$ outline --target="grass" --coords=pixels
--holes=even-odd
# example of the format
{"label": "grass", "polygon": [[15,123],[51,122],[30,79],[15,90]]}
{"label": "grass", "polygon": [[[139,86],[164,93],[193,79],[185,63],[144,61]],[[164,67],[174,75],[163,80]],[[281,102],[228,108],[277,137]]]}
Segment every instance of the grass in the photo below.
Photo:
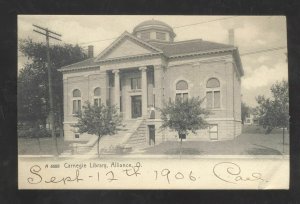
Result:
{"label": "grass", "polygon": [[[233,140],[212,142],[208,141],[183,141],[182,150],[182,155],[278,155],[282,154],[289,155],[289,136],[287,133],[285,136],[284,152],[283,153],[282,136],[282,132],[278,130],[273,130],[271,134],[265,135],[262,128],[255,126],[244,126],[242,135]],[[50,155],[54,154],[53,147],[52,138],[40,138],[41,150],[39,148],[37,139],[32,139],[18,138],[18,153],[21,155]],[[167,141],[157,145],[145,148],[143,154],[152,155],[180,155],[179,148],[180,144],[179,141]],[[59,153],[69,149],[70,142],[63,141],[65,139],[58,137],[58,145]]]}
{"label": "grass", "polygon": [[[262,126],[256,125],[243,125],[242,129],[242,133],[255,134],[265,134],[266,130],[266,128],[265,130]],[[282,129],[280,128],[276,128],[271,131],[271,134],[282,134]],[[285,133],[287,132],[285,129]]]}
{"label": "grass", "polygon": [[[182,147],[182,154],[189,155],[279,155],[283,154],[288,155],[289,153],[289,135],[286,135],[285,140],[284,149],[283,153],[282,134],[248,134],[244,133],[234,140],[210,142],[208,141],[184,141]],[[180,144],[179,141],[167,141],[162,143],[155,146],[149,147],[145,149],[144,154],[159,154],[164,155],[175,154],[179,154],[179,148]]]}
{"label": "grass", "polygon": [[[39,149],[38,141],[37,139],[27,138],[19,138],[18,141],[18,154],[23,155],[53,155],[55,152],[53,148],[54,145],[53,144],[52,138],[40,138],[40,141],[41,149]],[[58,137],[57,140],[58,145],[58,149],[59,153],[63,153],[62,152],[69,149],[69,144],[72,142],[68,142],[64,141],[64,139],[60,137]]]}

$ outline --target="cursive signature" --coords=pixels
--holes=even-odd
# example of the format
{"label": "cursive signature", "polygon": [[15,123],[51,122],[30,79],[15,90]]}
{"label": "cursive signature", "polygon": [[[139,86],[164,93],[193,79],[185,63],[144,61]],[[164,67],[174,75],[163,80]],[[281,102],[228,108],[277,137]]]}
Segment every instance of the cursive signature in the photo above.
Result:
{"label": "cursive signature", "polygon": [[213,172],[216,177],[221,180],[228,183],[237,184],[238,182],[247,181],[261,181],[268,182],[268,181],[262,178],[262,174],[258,172],[253,172],[249,175],[251,176],[242,176],[242,171],[239,165],[235,163],[231,162],[222,162],[216,164],[213,169]]}

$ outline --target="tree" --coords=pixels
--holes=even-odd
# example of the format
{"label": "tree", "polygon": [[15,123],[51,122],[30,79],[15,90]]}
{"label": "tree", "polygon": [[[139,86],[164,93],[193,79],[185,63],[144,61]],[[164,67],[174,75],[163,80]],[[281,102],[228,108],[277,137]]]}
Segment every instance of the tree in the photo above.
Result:
{"label": "tree", "polygon": [[195,98],[191,98],[187,100],[182,100],[178,99],[174,101],[170,101],[166,104],[164,106],[161,110],[161,116],[163,123],[161,127],[164,128],[168,128],[172,130],[177,132],[180,139],[180,154],[181,156],[182,139],[190,132],[195,134],[197,130],[207,128],[208,124],[204,118],[210,113],[205,109],[201,108],[201,105],[205,99]]}
{"label": "tree", "polygon": [[121,118],[119,114],[118,113],[116,106],[112,106],[108,105],[106,106],[101,103],[100,105],[92,105],[88,102],[86,102],[86,103],[83,107],[83,112],[75,116],[78,118],[78,122],[72,127],[78,128],[78,132],[80,133],[84,133],[93,134],[98,136],[97,147],[98,158],[99,156],[100,158],[99,146],[100,140],[103,136],[108,135],[112,135],[116,133],[117,132],[117,128],[121,125]]}
{"label": "tree", "polygon": [[241,105],[241,114],[242,124],[244,124],[246,118],[250,113],[250,109],[249,105],[248,107],[246,103],[242,102]]}
{"label": "tree", "polygon": [[[26,123],[45,126],[47,118],[49,114],[48,76],[46,64],[47,60],[46,53],[46,45],[43,43],[34,42],[30,39],[21,39],[19,42],[19,51],[30,60],[29,61],[20,72],[18,78],[18,121],[22,123]],[[82,48],[77,45],[75,46],[68,44],[64,44],[62,45],[56,45],[50,46],[50,53],[52,65],[51,64],[53,80],[53,94],[54,108],[55,126],[58,126],[62,136],[63,106],[63,88],[62,74],[56,70],[63,66],[83,60],[87,57]]]}
{"label": "tree", "polygon": [[269,134],[275,128],[282,128],[283,130],[283,142],[284,140],[284,129],[289,127],[289,104],[288,89],[288,85],[287,81],[284,80],[280,82],[277,82],[271,86],[271,92],[272,96],[271,98],[267,98],[264,96],[258,96],[256,99],[259,105],[256,109],[257,115],[258,113],[258,118],[259,124],[263,126],[263,128],[267,129],[265,134]]}

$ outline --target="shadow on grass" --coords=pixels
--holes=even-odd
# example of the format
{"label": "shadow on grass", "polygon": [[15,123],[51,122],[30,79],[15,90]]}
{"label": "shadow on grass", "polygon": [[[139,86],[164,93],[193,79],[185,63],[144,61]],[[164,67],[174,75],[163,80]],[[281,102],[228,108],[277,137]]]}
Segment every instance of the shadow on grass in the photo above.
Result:
{"label": "shadow on grass", "polygon": [[280,151],[274,149],[268,148],[253,148],[246,151],[249,155],[282,155]]}

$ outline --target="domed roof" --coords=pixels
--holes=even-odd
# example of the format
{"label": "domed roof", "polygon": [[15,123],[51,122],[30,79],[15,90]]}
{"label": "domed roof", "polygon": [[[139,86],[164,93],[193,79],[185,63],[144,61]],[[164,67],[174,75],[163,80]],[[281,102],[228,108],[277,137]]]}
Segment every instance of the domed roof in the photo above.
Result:
{"label": "domed roof", "polygon": [[171,32],[171,33],[174,37],[175,35],[173,28],[167,24],[161,21],[152,19],[153,20],[149,20],[142,22],[136,26],[133,30],[133,34],[134,34],[139,31],[146,30],[152,28],[156,28],[161,30],[165,30],[166,31]]}

